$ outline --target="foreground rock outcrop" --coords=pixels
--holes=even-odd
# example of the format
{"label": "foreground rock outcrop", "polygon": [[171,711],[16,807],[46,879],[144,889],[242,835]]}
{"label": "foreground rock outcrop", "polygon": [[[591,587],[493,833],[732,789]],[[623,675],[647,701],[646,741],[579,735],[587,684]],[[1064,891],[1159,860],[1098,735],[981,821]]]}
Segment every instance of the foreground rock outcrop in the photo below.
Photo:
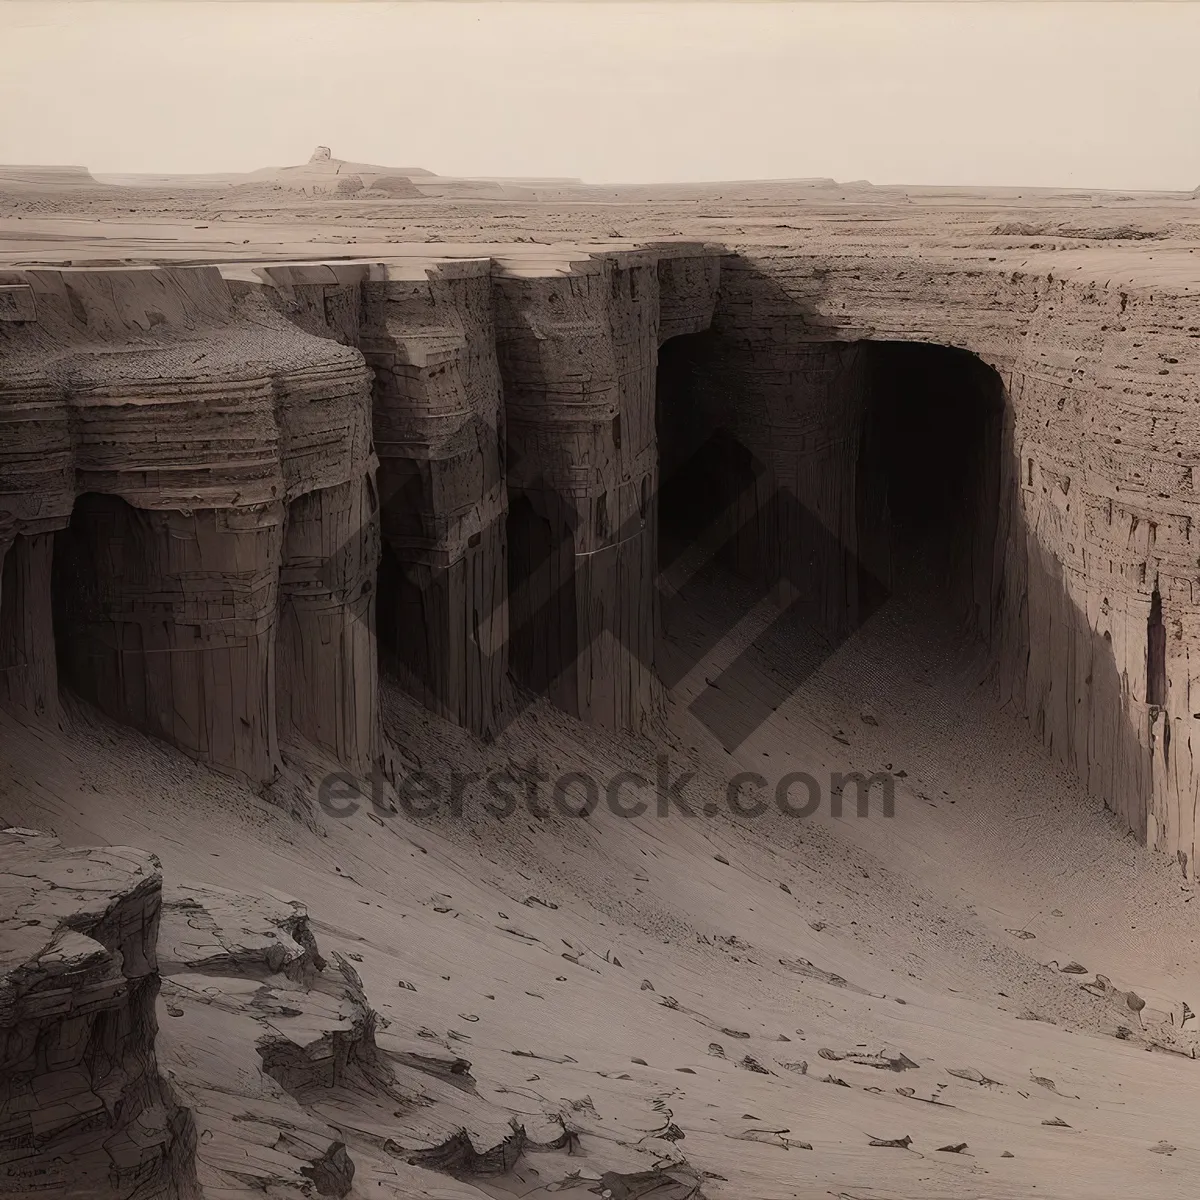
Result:
{"label": "foreground rock outcrop", "polygon": [[[412,1015],[401,1030],[375,1012],[350,958],[334,950],[331,963],[321,955],[304,904],[281,894],[245,895],[208,885],[179,883],[165,889],[154,856],[128,849],[66,849],[50,835],[11,828],[0,833],[4,973],[0,981],[0,1024],[3,1052],[0,1194],[120,1200],[220,1200],[263,1195],[298,1200],[371,1194],[405,1194],[405,1179],[422,1192],[442,1180],[509,1176],[526,1155],[538,1154],[543,1176],[566,1189],[580,1180],[579,1129],[566,1110],[516,1116],[479,1095],[469,1062],[451,1051]],[[670,1173],[646,1168],[650,1150],[604,1139],[586,1177],[615,1190],[662,1184],[667,1195],[699,1196],[699,1178],[677,1154]]]}
{"label": "foreground rock outcrop", "polygon": [[188,1200],[197,1195],[193,1162],[195,1132],[191,1117],[159,1069],[155,1007],[159,983],[156,956],[162,878],[154,856],[131,848],[67,849],[50,835],[10,828],[0,832],[0,1192],[17,1196],[158,1198]]}

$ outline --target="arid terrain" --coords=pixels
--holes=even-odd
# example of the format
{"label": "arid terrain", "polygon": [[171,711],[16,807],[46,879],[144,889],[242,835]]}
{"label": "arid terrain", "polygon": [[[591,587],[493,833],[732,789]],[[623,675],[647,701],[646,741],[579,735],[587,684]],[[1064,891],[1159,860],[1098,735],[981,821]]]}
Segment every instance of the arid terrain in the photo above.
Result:
{"label": "arid terrain", "polygon": [[[602,188],[567,180],[459,180],[317,156],[307,166],[200,180],[0,167],[0,829],[1,1194],[149,1197],[609,1197],[620,1200],[1194,1197],[1199,1163],[1197,780],[1191,664],[1200,654],[1200,264],[1197,196],[887,186],[819,180]],[[801,771],[825,789],[806,818],[741,803]],[[888,777],[894,813],[872,792],[867,814],[826,786],[836,772]],[[737,446],[698,482],[687,475],[720,433]],[[692,810],[658,802],[663,770]],[[642,815],[618,814],[611,795],[649,799]],[[600,802],[573,816],[592,781]]]}

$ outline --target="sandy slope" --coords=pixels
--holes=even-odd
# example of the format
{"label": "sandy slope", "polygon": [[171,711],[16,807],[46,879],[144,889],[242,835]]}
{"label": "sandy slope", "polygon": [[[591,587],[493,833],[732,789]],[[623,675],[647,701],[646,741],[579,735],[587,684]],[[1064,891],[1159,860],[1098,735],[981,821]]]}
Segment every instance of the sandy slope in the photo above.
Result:
{"label": "sandy slope", "polygon": [[[653,742],[600,734],[536,704],[488,750],[389,693],[389,721],[409,759],[438,774],[537,758],[548,773],[583,767],[605,781],[620,767],[651,772],[659,752],[698,771],[690,796],[718,799],[739,763],[776,778],[787,768],[904,768],[894,819],[682,816],[619,819],[602,807],[589,818],[493,816],[468,792],[462,815],[299,818],[161,747],[76,708],[64,733],[20,727],[2,717],[0,818],[50,828],[71,843],[139,844],[161,855],[166,873],[253,893],[273,887],[306,900],[322,951],[354,954],[370,1000],[392,1023],[392,1035],[469,1058],[482,1098],[530,1122],[563,1110],[581,1130],[581,1156],[527,1154],[513,1175],[477,1186],[406,1166],[348,1138],[359,1165],[353,1196],[539,1195],[575,1170],[647,1167],[662,1155],[685,1156],[712,1197],[1192,1196],[1200,1152],[1190,1115],[1200,1095],[1196,1062],[1146,1048],[1138,1017],[1079,988],[1097,971],[1161,1004],[1200,997],[1189,947],[1197,933],[1196,909],[1169,864],[1118,838],[1093,803],[1051,764],[1020,722],[994,710],[975,657],[921,600],[897,601],[813,674],[731,761],[685,707],[736,643],[736,633],[678,687],[665,728]],[[702,579],[689,606],[673,617],[670,637],[680,646],[740,599],[731,583]],[[903,1054],[917,1066],[900,1072],[821,1056],[820,1051]],[[762,672],[805,661],[794,631],[762,658]],[[1042,965],[1076,958],[1090,973],[1075,977]],[[907,1137],[909,1149],[869,1146],[870,1139]],[[977,1071],[994,1085],[952,1075],[949,1069]],[[674,1123],[682,1140],[653,1137]]]}

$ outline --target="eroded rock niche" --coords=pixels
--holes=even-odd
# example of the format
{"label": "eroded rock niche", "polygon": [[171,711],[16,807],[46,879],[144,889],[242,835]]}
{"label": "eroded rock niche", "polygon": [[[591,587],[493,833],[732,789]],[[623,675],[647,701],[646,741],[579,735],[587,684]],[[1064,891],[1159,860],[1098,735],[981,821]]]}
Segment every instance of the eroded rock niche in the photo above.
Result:
{"label": "eroded rock niche", "polygon": [[[996,371],[1004,388],[996,536],[991,574],[997,599],[988,622],[1000,701],[1027,716],[1036,734],[1142,839],[1178,858],[1186,874],[1195,874],[1198,779],[1193,757],[1193,724],[1200,719],[1192,668],[1197,637],[1198,508],[1194,487],[1200,431],[1194,396],[1200,368],[1194,300],[1173,293],[1123,290],[1114,285],[909,256],[824,255],[784,249],[723,258],[721,296],[713,324],[727,351],[742,363],[734,383],[749,393],[746,411],[762,410],[794,386],[802,396],[815,343],[838,344],[827,352],[839,358],[861,342],[922,342],[967,350]],[[825,592],[834,601],[840,583],[832,574]]]}
{"label": "eroded rock niche", "polygon": [[259,780],[269,779],[276,754],[273,661],[284,511],[280,504],[249,515],[223,508],[186,513],[137,509],[119,496],[86,493],[76,501],[68,528],[57,536],[53,590],[60,677],[67,686],[117,720],[169,741],[196,758]]}
{"label": "eroded rock niche", "polygon": [[1000,497],[1004,392],[999,376],[969,352],[919,343],[797,343],[768,355],[715,331],[666,344],[660,359],[658,385],[663,484],[660,507],[664,565],[705,541],[715,560],[753,583],[836,644],[883,604],[898,586],[921,586],[950,592],[958,609],[984,637],[989,634],[1001,578],[994,564]]}

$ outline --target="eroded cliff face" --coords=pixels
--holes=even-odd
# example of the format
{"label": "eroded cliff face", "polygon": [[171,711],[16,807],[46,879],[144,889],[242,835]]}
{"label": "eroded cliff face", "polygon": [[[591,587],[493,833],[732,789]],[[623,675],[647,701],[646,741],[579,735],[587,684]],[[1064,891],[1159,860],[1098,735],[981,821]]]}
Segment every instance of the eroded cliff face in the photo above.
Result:
{"label": "eroded cliff face", "polygon": [[117,719],[159,736],[212,766],[270,784],[283,754],[336,760],[361,779],[379,763],[376,630],[385,667],[432,709],[486,737],[502,724],[508,671],[586,720],[633,729],[654,711],[654,373],[660,337],[708,325],[720,264],[705,248],[686,244],[635,252],[558,251],[533,264],[466,260],[127,271],[33,271],[3,277],[16,302],[1,325],[0,408],[9,431],[0,478],[4,564],[0,651],[5,702],[41,719],[56,719],[60,681]]}
{"label": "eroded cliff face", "polygon": [[160,1073],[156,1050],[157,942],[161,903],[161,875],[153,855],[127,848],[67,849],[51,836],[25,830],[0,830],[0,1061],[0,1195],[58,1197],[157,1197],[186,1200],[198,1194],[194,1168],[195,1132],[191,1117]]}
{"label": "eroded cliff face", "polygon": [[683,252],[678,259],[648,251],[622,253],[575,265],[569,274],[549,279],[510,277],[499,279],[497,336],[504,389],[508,455],[511,656],[515,677],[574,716],[611,728],[637,729],[660,703],[653,669],[657,616],[656,598],[658,455],[655,424],[655,375],[659,343],[669,335],[708,327],[719,276],[714,256]]}
{"label": "eroded cliff face", "polygon": [[[112,716],[165,739],[210,765],[265,782],[274,776],[281,734],[327,741],[356,766],[369,761],[374,724],[369,676],[375,657],[347,633],[375,567],[370,497],[362,495],[376,464],[370,442],[369,377],[359,353],[304,334],[251,296],[237,304],[217,269],[187,271],[31,272],[25,275],[34,318],[0,326],[5,435],[0,490],[18,532],[5,564],[2,660],[9,702],[46,717],[56,712],[58,678]],[[339,519],[362,543],[355,560],[329,578],[323,535],[337,535]],[[293,633],[315,628],[321,635],[302,648]]]}
{"label": "eroded cliff face", "polygon": [[1198,317],[1187,297],[922,257],[769,250],[742,253],[677,242],[640,248],[556,247],[389,261],[162,270],[16,271],[0,279],[11,299],[0,327],[0,509],[2,698],[40,720],[56,718],[60,680],[111,713],[218,767],[269,782],[282,753],[330,757],[361,778],[380,758],[377,663],[432,709],[486,737],[500,729],[510,708],[509,676],[587,722],[637,730],[661,702],[654,651],[660,610],[660,499],[718,430],[731,440],[708,489],[673,501],[732,567],[838,638],[866,620],[891,586],[895,551],[881,476],[912,456],[922,474],[939,475],[937,458],[904,422],[896,343],[957,348],[959,378],[938,385],[950,415],[957,387],[981,415],[976,440],[944,445],[958,467],[955,567],[962,612],[994,649],[999,693],[1135,832],[1194,871],[1196,782],[1191,746],[1197,548],[1192,526]]}
{"label": "eroded cliff face", "polygon": [[1194,873],[1197,783],[1191,741],[1195,715],[1196,564],[1195,497],[1200,311],[1188,296],[1008,271],[958,268],[950,261],[778,251],[725,258],[714,355],[746,389],[742,437],[796,486],[837,533],[839,543],[855,545],[848,520],[861,389],[851,376],[867,342],[924,342],[965,349],[996,370],[1005,390],[999,479],[981,481],[997,499],[996,540],[974,569],[975,613],[994,646],[1001,699],[1025,713],[1038,734],[1132,830]]}

